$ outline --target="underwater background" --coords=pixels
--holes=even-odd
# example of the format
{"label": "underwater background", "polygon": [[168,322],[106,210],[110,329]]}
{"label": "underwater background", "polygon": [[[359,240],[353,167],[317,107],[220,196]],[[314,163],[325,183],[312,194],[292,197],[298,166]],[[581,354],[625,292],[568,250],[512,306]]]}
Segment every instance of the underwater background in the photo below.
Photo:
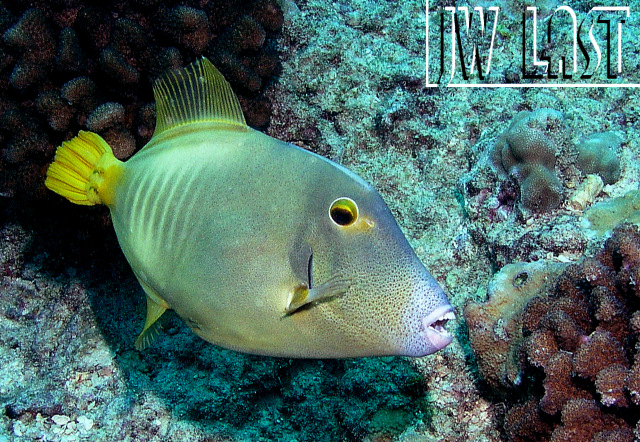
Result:
{"label": "underwater background", "polygon": [[[356,0],[184,1],[140,0],[104,2],[99,6],[72,0],[0,2],[0,388],[0,441],[509,441],[640,441],[640,276],[639,103],[637,89],[625,87],[447,87],[449,71],[436,87],[425,87],[425,3],[418,1]],[[251,126],[344,164],[370,182],[383,196],[421,260],[447,292],[457,314],[454,342],[442,351],[421,359],[296,360],[251,356],[218,348],[194,336],[175,314],[165,320],[163,332],[149,348],[139,353],[132,345],[144,322],[145,297],[119,248],[105,207],[78,208],[44,189],[44,173],[58,145],[84,128],[101,133],[121,160],[129,157],[151,137],[155,120],[151,84],[163,70],[187,64],[202,55],[209,57],[233,85]],[[475,73],[461,83],[609,83],[602,65],[592,79],[551,79],[539,68],[540,79],[528,80],[522,76],[522,11],[535,4],[539,15],[539,52],[556,60],[571,53],[569,20],[558,19],[556,44],[544,43],[544,31],[557,2],[499,1],[478,3],[430,2],[430,75],[437,78],[439,66],[439,14],[445,6],[500,6],[491,74],[481,80]],[[639,2],[567,2],[581,20],[595,6],[629,6],[620,40],[622,67],[617,83],[640,83]],[[617,33],[611,24],[612,60],[617,60]],[[606,27],[593,26],[597,41],[606,42]],[[468,47],[478,35],[462,38]],[[445,67],[452,61],[445,46]]]}

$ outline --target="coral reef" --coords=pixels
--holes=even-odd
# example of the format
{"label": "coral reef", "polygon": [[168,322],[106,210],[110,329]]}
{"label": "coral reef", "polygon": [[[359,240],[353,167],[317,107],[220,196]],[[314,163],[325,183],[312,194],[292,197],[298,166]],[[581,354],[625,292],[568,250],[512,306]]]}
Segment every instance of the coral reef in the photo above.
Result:
{"label": "coral reef", "polygon": [[494,166],[498,170],[499,174],[514,177],[520,185],[521,202],[523,209],[536,213],[546,212],[558,207],[562,200],[564,191],[555,171],[557,147],[555,142],[550,139],[548,134],[564,126],[563,116],[555,110],[542,108],[532,112],[524,111],[517,114],[508,128],[497,140],[490,155]]}
{"label": "coral reef", "polygon": [[[640,285],[640,232],[637,226],[623,224],[615,229],[598,254],[571,265],[558,277],[548,274],[555,287],[551,293],[542,292],[529,300],[521,311],[514,313],[520,317],[521,335],[516,334],[503,358],[515,352],[522,379],[519,384],[504,376],[504,365],[479,364],[482,373],[491,384],[500,383],[508,409],[505,419],[505,433],[509,441],[551,441],[594,442],[604,440],[633,441],[640,421],[640,396],[638,380],[640,369]],[[496,327],[491,321],[481,324],[469,322],[471,342],[478,359],[493,362],[497,359],[483,339],[476,342],[475,329]],[[513,321],[513,312],[500,320]],[[517,298],[519,294],[514,291],[511,295]]]}
{"label": "coral reef", "polygon": [[[76,2],[44,2],[0,4],[0,52],[4,61],[0,65],[0,90],[4,98],[0,110],[0,168],[3,172],[0,182],[0,193],[7,196],[21,196],[27,199],[45,195],[39,179],[56,146],[85,128],[96,131],[112,144],[119,158],[126,159],[149,140],[154,128],[152,82],[163,71],[186,64],[201,56],[213,58],[239,95],[249,124],[262,129],[270,123],[271,107],[265,93],[269,79],[278,74],[280,67],[276,41],[283,23],[283,15],[276,1],[247,0],[200,2],[160,2],[151,0],[136,2],[106,2],[97,7]],[[34,179],[27,184],[20,178],[30,174]]]}
{"label": "coral reef", "polygon": [[[570,140],[579,138],[575,120],[556,110],[544,107],[533,111],[519,111],[506,129],[496,136],[480,139],[472,149],[471,169],[458,181],[458,188],[465,213],[469,220],[469,233],[490,259],[495,268],[501,268],[507,264],[520,261],[529,262],[552,257],[564,261],[578,260],[592,243],[593,233],[585,228],[593,218],[591,230],[601,233],[612,228],[629,216],[632,223],[633,204],[627,196],[627,204],[601,203],[606,184],[615,178],[617,184],[623,171],[615,154],[619,141],[613,132],[597,133],[579,144],[579,151],[588,150],[589,155],[579,154]],[[582,167],[585,158],[592,158],[595,151],[600,161],[591,168]],[[608,204],[607,208],[592,210],[591,205]],[[611,204],[617,205],[616,216],[608,212]],[[627,186],[633,182],[632,172],[627,179]]]}
{"label": "coral reef", "polygon": [[620,162],[618,156],[618,152],[622,143],[614,132],[606,132],[602,133],[596,133],[582,138],[576,146],[577,154],[576,164],[579,169],[586,174],[596,174],[600,175],[605,184],[614,184],[620,177]]}
{"label": "coral reef", "polygon": [[[378,412],[357,414],[363,397],[370,381],[382,397],[396,397],[393,381],[383,388],[377,382],[386,376],[388,365],[357,361],[344,372],[345,363],[277,364],[258,358],[234,359],[237,355],[203,347],[175,322],[170,321],[163,331],[172,335],[141,355],[130,349],[143,317],[144,299],[118,250],[106,218],[97,210],[81,213],[56,201],[19,201],[11,195],[41,195],[42,158],[67,134],[48,126],[63,127],[68,114],[74,114],[67,126],[84,127],[84,120],[102,103],[120,103],[125,109],[124,125],[137,141],[151,137],[155,123],[149,87],[130,87],[102,73],[97,55],[108,46],[114,20],[122,16],[148,29],[152,25],[138,21],[181,6],[201,10],[213,17],[221,9],[226,21],[209,20],[210,49],[235,19],[239,2],[136,0],[92,6],[104,19],[88,17],[79,1],[35,2],[4,2],[0,9],[0,29],[4,32],[14,26],[27,8],[67,12],[46,15],[54,31],[60,30],[60,51],[56,47],[52,88],[36,82],[24,91],[9,85],[9,77],[23,52],[0,41],[0,87],[9,92],[0,103],[2,117],[0,174],[1,262],[5,291],[0,292],[1,349],[0,378],[0,440],[133,440],[144,442],[269,440],[298,441],[327,432],[341,440],[415,442],[461,441],[500,442],[499,430],[525,427],[546,439],[563,415],[558,411],[552,420],[536,411],[544,393],[541,367],[535,382],[519,384],[537,386],[538,392],[502,420],[505,402],[492,402],[474,382],[461,350],[468,343],[463,331],[446,351],[415,361],[420,373],[403,369],[398,373],[401,389],[416,389],[425,394],[401,410],[411,409],[416,419],[403,434],[358,437],[388,417],[394,427],[404,416],[373,396],[370,403],[383,404],[373,426],[367,424]],[[562,111],[568,133],[546,133],[551,140],[578,140],[582,134],[609,131],[624,135],[620,181],[585,200],[584,211],[636,189],[640,168],[640,106],[633,88],[424,88],[424,1],[392,2],[384,0],[292,1],[278,2],[289,14],[277,45],[282,54],[282,72],[276,85],[265,94],[272,108],[269,134],[339,161],[370,181],[383,195],[417,253],[447,291],[457,310],[469,299],[480,298],[493,271],[516,261],[574,260],[602,245],[579,221],[580,214],[560,208],[539,215],[521,212],[520,187],[516,179],[499,180],[483,158],[519,112],[544,107]],[[501,1],[498,6],[513,13],[501,16],[492,79],[500,83],[510,67],[509,81],[518,82],[523,8],[531,4]],[[169,42],[171,34],[152,32],[163,53],[148,51],[161,65],[155,73],[140,72],[141,83],[153,78],[163,69],[191,61],[187,40]],[[555,171],[568,194],[580,186],[585,174],[575,167],[576,152],[572,142],[558,143]],[[635,81],[638,73],[626,71],[640,62],[635,32],[622,32],[625,79]],[[208,418],[197,410],[209,401],[220,405],[222,415],[232,416],[233,401],[239,401],[242,422]],[[356,380],[357,369],[365,372],[358,387],[335,391],[343,373]],[[629,372],[624,397],[640,388],[638,370]],[[572,46],[558,44],[543,50],[557,59]],[[285,409],[277,385],[297,392]],[[309,414],[288,418],[300,399]],[[69,107],[54,109],[56,88]],[[53,89],[37,104],[36,88]],[[193,14],[192,39],[203,29]],[[430,407],[422,415],[417,410],[425,397]],[[254,97],[244,86],[235,84],[236,91]],[[631,320],[637,334],[640,318],[636,313]],[[429,22],[437,38],[439,20]],[[273,49],[273,39],[267,37],[264,50]],[[16,206],[27,212],[16,221]],[[631,0],[631,11],[639,10],[639,1]],[[130,97],[119,97],[120,91],[133,91]],[[135,98],[141,108],[126,104]]]}
{"label": "coral reef", "polygon": [[[512,262],[531,262],[556,256],[563,260],[572,259],[583,254],[588,242],[584,231],[575,219],[568,219],[561,216],[563,209],[560,205],[567,189],[580,180],[580,173],[574,165],[575,155],[571,155],[573,147],[570,142],[572,130],[563,113],[549,108],[541,108],[534,111],[521,111],[513,119],[505,130],[495,137],[482,139],[473,146],[474,155],[471,170],[459,179],[458,188],[465,213],[469,220],[469,231],[472,238],[490,259],[494,268],[501,268]],[[570,205],[584,208],[593,198],[589,193],[590,188],[576,198],[571,194]]]}

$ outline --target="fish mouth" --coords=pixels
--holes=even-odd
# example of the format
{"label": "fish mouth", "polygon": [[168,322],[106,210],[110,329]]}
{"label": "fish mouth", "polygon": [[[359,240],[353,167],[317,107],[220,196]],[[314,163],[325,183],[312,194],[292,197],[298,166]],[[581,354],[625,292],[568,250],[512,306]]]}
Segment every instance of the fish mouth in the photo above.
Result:
{"label": "fish mouth", "polygon": [[453,337],[445,327],[449,321],[455,319],[455,315],[452,306],[446,305],[435,310],[423,319],[422,323],[424,328],[424,338],[434,347],[436,351],[445,347],[452,342]]}

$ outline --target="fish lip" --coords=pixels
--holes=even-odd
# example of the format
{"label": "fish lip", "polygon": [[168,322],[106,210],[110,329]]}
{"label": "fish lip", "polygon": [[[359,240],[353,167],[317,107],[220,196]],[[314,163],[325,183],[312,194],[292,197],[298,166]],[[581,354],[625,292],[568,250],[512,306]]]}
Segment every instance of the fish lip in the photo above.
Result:
{"label": "fish lip", "polygon": [[453,341],[453,337],[444,327],[449,321],[455,319],[455,315],[453,309],[449,304],[436,309],[427,316],[423,318],[422,323],[424,330],[424,337],[436,350],[436,351],[445,347]]}

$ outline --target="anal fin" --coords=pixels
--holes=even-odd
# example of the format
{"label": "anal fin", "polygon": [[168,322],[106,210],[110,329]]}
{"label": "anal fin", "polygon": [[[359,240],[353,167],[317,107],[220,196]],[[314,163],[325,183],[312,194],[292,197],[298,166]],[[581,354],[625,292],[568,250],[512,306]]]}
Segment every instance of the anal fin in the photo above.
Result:
{"label": "anal fin", "polygon": [[135,341],[135,348],[140,351],[147,347],[155,338],[161,330],[161,324],[157,321],[168,308],[169,310],[169,305],[150,287],[142,281],[139,280],[146,294],[147,306],[147,314],[143,330]]}

